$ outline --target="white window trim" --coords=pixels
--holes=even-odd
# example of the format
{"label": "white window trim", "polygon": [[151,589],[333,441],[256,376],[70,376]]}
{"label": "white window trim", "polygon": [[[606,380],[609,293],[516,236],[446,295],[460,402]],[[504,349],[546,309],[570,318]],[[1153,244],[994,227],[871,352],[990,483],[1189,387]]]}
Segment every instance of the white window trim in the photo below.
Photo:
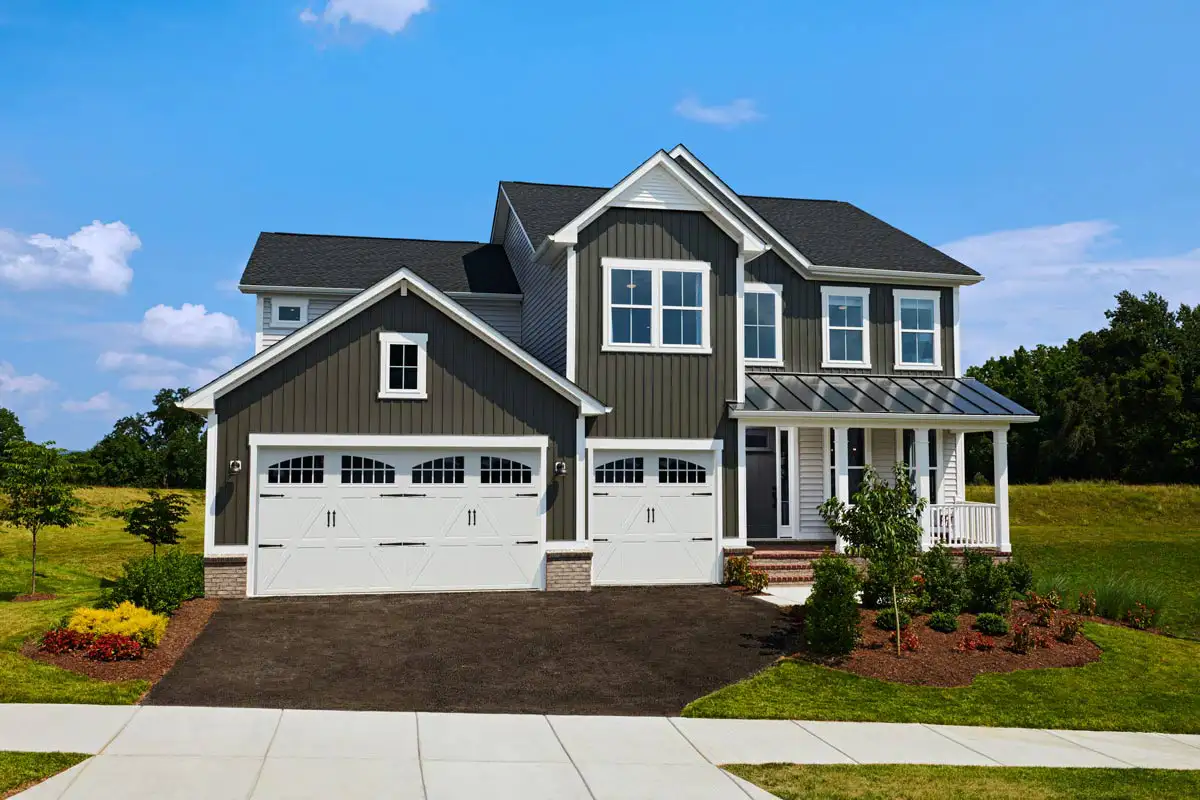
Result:
{"label": "white window trim", "polygon": [[[289,296],[271,296],[271,326],[279,328],[299,328],[308,323],[309,315],[309,298]],[[300,321],[281,320],[278,315],[278,310],[281,305],[300,307]]]}
{"label": "white window trim", "polygon": [[[831,462],[830,451],[833,445],[834,427],[825,427],[823,439],[823,480],[826,500],[835,496],[835,489],[831,481],[831,472],[834,466]],[[864,462],[863,467],[854,469],[862,469],[873,466],[872,431],[874,429],[854,424],[847,424],[846,429],[859,428],[864,429]],[[848,501],[846,505],[851,505]]]}
{"label": "white window trim", "polygon": [[[822,342],[822,368],[843,368],[847,367],[862,369],[871,367],[870,350],[870,288],[861,287],[821,286]],[[835,361],[830,358],[830,339],[829,296],[860,296],[863,300],[863,359],[859,361]]]}
{"label": "white window trim", "polygon": [[[937,291],[921,290],[895,289],[893,293],[894,317],[895,369],[904,370],[941,371],[943,367],[942,362],[942,352],[941,293]],[[901,303],[903,299],[933,300],[934,315],[933,322],[934,362],[930,364],[910,363],[902,362],[902,338]]]}
{"label": "white window trim", "polygon": [[[781,284],[747,283],[744,286],[744,295],[757,294],[773,294],[775,298],[774,308],[775,346],[776,358],[757,358],[745,357],[745,363],[750,365],[784,367],[783,338],[783,288]],[[743,336],[743,355],[745,347],[745,340]],[[743,317],[743,333],[746,324]]]}
{"label": "white window trim", "polygon": [[[944,464],[945,460],[945,445],[939,428],[929,428],[929,437],[934,443],[934,452],[937,457],[937,464],[930,464],[930,471],[935,473],[935,480],[931,480],[931,497],[935,492],[943,504],[947,502],[943,496],[942,486],[946,469]],[[898,428],[895,434],[895,442],[896,462],[905,464],[904,457],[903,435],[905,430],[913,430],[915,439],[915,428]],[[910,472],[915,471],[915,464],[909,464]]]}
{"label": "white window trim", "polygon": [[[711,266],[708,262],[647,259],[602,258],[603,304],[603,339],[602,352],[665,352],[699,354],[711,354],[710,319],[712,305]],[[651,272],[651,344],[614,343],[612,337],[611,273],[613,269],[643,270]],[[701,345],[670,345],[662,343],[662,275],[664,271],[692,272],[702,274]]]}
{"label": "white window trim", "polygon": [[[422,400],[427,399],[427,350],[428,334],[422,333],[385,332],[379,333],[380,349],[380,379],[378,399],[387,399]],[[417,371],[417,388],[413,390],[395,390],[389,388],[390,345],[414,345],[418,348]]]}

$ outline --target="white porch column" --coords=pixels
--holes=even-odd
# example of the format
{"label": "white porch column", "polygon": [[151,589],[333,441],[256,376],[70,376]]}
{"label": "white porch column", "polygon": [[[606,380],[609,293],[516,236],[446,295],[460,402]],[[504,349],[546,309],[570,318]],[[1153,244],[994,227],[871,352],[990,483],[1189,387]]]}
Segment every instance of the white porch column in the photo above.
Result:
{"label": "white porch column", "polygon": [[745,545],[748,534],[747,490],[746,453],[746,426],[744,420],[738,419],[736,423],[737,429],[737,515],[737,542],[732,545]]}
{"label": "white porch column", "polygon": [[[850,503],[850,491],[848,463],[848,427],[834,427],[832,429],[835,473],[833,491],[836,498],[844,503]],[[840,553],[844,551],[845,545],[842,539],[838,537],[835,542],[835,550]]]}
{"label": "white porch column", "polygon": [[993,430],[994,482],[994,498],[997,510],[997,547],[1001,553],[1011,553],[1009,521],[1008,472],[1007,441],[1007,428]]}
{"label": "white porch column", "polygon": [[[914,462],[913,467],[916,474],[915,488],[918,499],[924,499],[927,504],[931,497],[929,452],[930,428],[915,428],[914,433]],[[922,526],[923,530],[921,542],[922,550],[929,549],[931,542],[930,525],[931,513],[927,507],[922,516]]]}

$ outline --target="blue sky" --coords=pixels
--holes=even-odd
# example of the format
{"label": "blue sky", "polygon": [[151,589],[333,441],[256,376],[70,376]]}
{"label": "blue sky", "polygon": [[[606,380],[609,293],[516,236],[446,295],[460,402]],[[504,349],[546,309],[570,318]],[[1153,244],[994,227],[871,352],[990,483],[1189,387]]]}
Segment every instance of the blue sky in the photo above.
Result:
{"label": "blue sky", "polygon": [[498,3],[469,0],[341,0],[94,3],[8,0],[0,3],[0,404],[17,410],[33,437],[86,448],[124,414],[144,408],[161,381],[197,384],[251,353],[253,301],[232,289],[260,229],[485,240],[498,179],[613,184],[657,148],[684,142],[740,192],[848,200],[981,269],[989,280],[964,291],[964,353],[971,364],[1021,344],[1054,343],[1099,323],[1112,294],[1121,288],[1161,290],[1174,302],[1200,302],[1200,185],[1197,30],[1200,4],[1177,2],[747,2]]}

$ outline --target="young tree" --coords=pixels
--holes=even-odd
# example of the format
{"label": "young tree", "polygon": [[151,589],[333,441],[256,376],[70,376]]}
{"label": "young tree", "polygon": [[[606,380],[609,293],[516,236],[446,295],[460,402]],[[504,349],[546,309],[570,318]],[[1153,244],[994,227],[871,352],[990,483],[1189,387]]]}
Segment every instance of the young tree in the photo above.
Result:
{"label": "young tree", "polygon": [[32,535],[31,594],[36,594],[36,566],[38,533],[46,527],[67,527],[77,524],[80,517],[79,502],[69,484],[69,468],[63,453],[50,442],[41,445],[29,442],[19,442],[9,448],[5,472],[0,487],[8,497],[8,504],[0,510],[0,521],[29,531]]}
{"label": "young tree", "polygon": [[829,528],[848,544],[848,552],[852,555],[864,557],[870,562],[872,573],[891,588],[898,657],[901,653],[899,603],[900,587],[911,587],[917,566],[922,535],[921,519],[927,501],[922,498],[914,501],[915,494],[907,464],[895,464],[895,486],[890,486],[869,466],[864,471],[863,482],[850,507],[835,497],[820,506],[819,511]]}
{"label": "young tree", "polygon": [[7,408],[0,407],[0,479],[4,473],[4,465],[7,450],[16,443],[25,440],[25,432],[16,414]]}
{"label": "young tree", "polygon": [[189,507],[186,498],[179,494],[171,493],[163,495],[156,491],[150,490],[147,499],[136,504],[123,513],[126,523],[125,531],[139,537],[152,545],[152,554],[157,557],[157,547],[176,544],[179,540],[179,525],[187,518]]}

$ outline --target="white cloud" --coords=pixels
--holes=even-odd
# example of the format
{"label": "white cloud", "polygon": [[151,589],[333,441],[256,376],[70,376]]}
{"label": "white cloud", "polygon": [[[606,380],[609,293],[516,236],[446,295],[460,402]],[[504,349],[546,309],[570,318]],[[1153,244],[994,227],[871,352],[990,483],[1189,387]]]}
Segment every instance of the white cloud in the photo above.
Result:
{"label": "white cloud", "polygon": [[738,98],[725,105],[703,105],[696,96],[688,95],[678,102],[673,110],[680,116],[698,122],[726,127],[732,127],[762,119],[764,115],[758,110],[755,100],[747,98]]}
{"label": "white cloud", "polygon": [[991,357],[1011,353],[1017,346],[1055,345],[1105,325],[1104,311],[1115,306],[1114,295],[1126,289],[1139,295],[1151,290],[1160,293],[1173,305],[1200,302],[1200,249],[1177,255],[1123,259],[1103,258],[1095,252],[1114,241],[1115,224],[1094,220],[1005,231],[969,237],[942,245],[939,249],[982,272],[987,280],[961,290],[964,365],[979,364]]}
{"label": "white cloud", "polygon": [[133,271],[127,263],[130,256],[141,247],[141,240],[122,222],[103,223],[96,221],[63,239],[40,233],[24,237],[11,230],[0,229],[0,280],[23,290],[68,286],[120,294],[127,290],[133,278]]}
{"label": "white cloud", "polygon": [[103,391],[83,401],[69,400],[63,402],[60,408],[69,413],[114,413],[122,410],[126,407],[121,401],[114,397],[108,391]]}
{"label": "white cloud", "polygon": [[299,15],[300,21],[306,24],[322,23],[336,28],[344,21],[376,28],[390,34],[395,34],[403,30],[415,15],[430,10],[430,0],[328,0],[322,12],[318,15],[310,8],[305,8]]}
{"label": "white cloud", "polygon": [[179,361],[142,353],[106,351],[97,358],[97,366],[103,371],[135,371],[142,372],[154,370],[172,370],[183,369],[186,365]]}
{"label": "white cloud", "polygon": [[18,375],[12,364],[7,362],[0,362],[0,394],[36,394],[55,386],[52,381],[36,373],[25,375]]}
{"label": "white cloud", "polygon": [[200,366],[190,366],[180,361],[144,353],[108,351],[101,354],[97,360],[97,367],[103,371],[125,373],[120,381],[121,387],[136,390],[154,390],[187,386],[194,388],[204,385],[233,367],[235,362],[232,357],[224,355],[213,358]]}
{"label": "white cloud", "polygon": [[161,304],[146,311],[140,329],[141,335],[146,341],[156,345],[169,347],[218,349],[235,347],[243,342],[245,338],[236,319],[221,312],[208,312],[204,306],[184,303],[179,309]]}

